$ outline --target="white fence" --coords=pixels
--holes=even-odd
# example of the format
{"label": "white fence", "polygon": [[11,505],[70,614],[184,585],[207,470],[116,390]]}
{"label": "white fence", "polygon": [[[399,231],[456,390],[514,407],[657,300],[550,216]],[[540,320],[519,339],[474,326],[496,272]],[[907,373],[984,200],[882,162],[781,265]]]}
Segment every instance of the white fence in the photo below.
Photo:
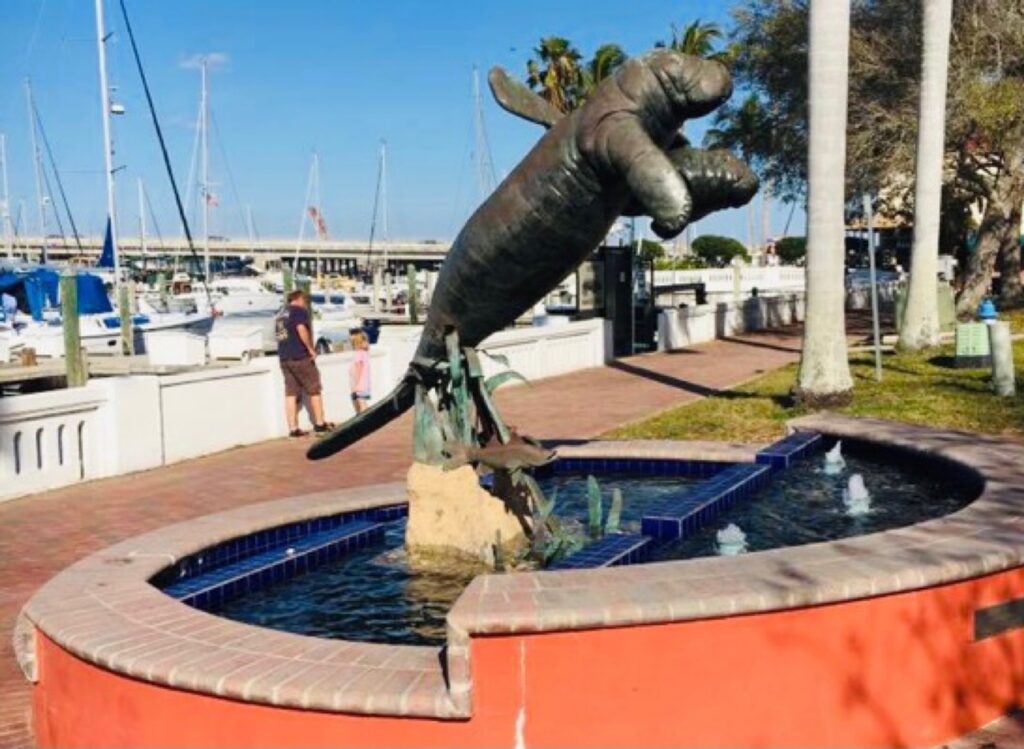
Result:
{"label": "white fence", "polygon": [[[237,367],[165,376],[146,375],[93,380],[86,387],[0,399],[0,501],[81,481],[143,470],[285,435],[284,386],[277,358],[264,358]],[[532,380],[605,364],[608,347],[605,321],[598,319],[559,326],[504,331],[491,337],[480,348],[508,358],[511,367]],[[384,398],[402,375],[418,341],[418,331],[396,336],[389,331],[371,353],[373,397]],[[354,354],[347,352],[319,357],[326,416],[338,424],[353,415],[348,386],[348,370]],[[484,357],[485,371],[489,374],[503,367]],[[304,426],[310,427],[308,417],[303,413]]]}
{"label": "white fence", "polygon": [[760,294],[805,291],[805,268],[790,266],[774,266],[758,267],[742,266],[712,269],[658,270],[654,272],[654,283],[656,287],[680,284],[704,283],[708,294],[741,293],[748,293],[756,288]]}
{"label": "white fence", "polygon": [[742,302],[733,302],[699,305],[676,309],[664,309],[660,311],[658,321],[658,347],[660,351],[677,350],[716,339],[759,330],[784,326],[804,320],[804,295],[799,293],[749,298]]}

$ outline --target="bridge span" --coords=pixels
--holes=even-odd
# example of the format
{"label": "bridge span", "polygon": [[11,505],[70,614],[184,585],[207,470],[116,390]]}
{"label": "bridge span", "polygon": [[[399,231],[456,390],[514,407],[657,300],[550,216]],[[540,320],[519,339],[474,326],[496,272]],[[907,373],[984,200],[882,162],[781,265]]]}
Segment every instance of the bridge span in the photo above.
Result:
{"label": "bridge span", "polygon": [[[282,264],[297,267],[301,270],[314,271],[318,262],[322,272],[362,269],[381,264],[396,266],[412,263],[421,268],[440,266],[450,248],[450,242],[430,240],[418,241],[376,241],[371,250],[365,240],[338,240],[306,241],[300,244],[293,240],[266,239],[253,241],[211,237],[209,247],[210,260],[251,257],[258,268],[276,267]],[[44,244],[50,261],[84,260],[87,264],[98,261],[104,239],[99,236],[80,237],[81,249],[73,238],[23,236],[16,239],[13,252],[16,258],[31,261],[40,261]],[[148,239],[145,254],[139,237],[119,237],[119,250],[122,261],[174,256],[186,261],[190,254],[185,238]],[[200,238],[193,245],[200,260],[205,254]]]}

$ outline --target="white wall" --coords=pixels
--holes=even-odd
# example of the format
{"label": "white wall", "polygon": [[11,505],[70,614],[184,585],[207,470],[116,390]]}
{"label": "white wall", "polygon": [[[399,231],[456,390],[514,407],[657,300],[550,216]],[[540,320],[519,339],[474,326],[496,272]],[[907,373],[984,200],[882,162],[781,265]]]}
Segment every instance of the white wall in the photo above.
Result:
{"label": "white wall", "polygon": [[[0,399],[0,501],[81,481],[143,470],[240,446],[285,436],[284,384],[277,358],[257,358],[244,365],[184,374],[133,376],[93,380],[86,387]],[[504,331],[489,338],[480,348],[509,358],[511,367],[532,380],[605,364],[607,351],[605,321],[598,319],[561,326]],[[374,401],[386,397],[405,371],[418,340],[418,331],[389,333],[371,352],[371,378]],[[323,384],[326,418],[339,424],[354,414],[349,395],[348,373],[354,353],[344,352],[317,358]],[[483,356],[485,372],[490,374],[504,368]],[[300,422],[308,429],[311,425],[304,410]]]}
{"label": "white wall", "polygon": [[804,297],[802,293],[753,297],[742,302],[727,302],[661,310],[658,319],[658,346],[660,351],[676,350],[711,341],[715,339],[760,330],[780,327],[804,320]]}

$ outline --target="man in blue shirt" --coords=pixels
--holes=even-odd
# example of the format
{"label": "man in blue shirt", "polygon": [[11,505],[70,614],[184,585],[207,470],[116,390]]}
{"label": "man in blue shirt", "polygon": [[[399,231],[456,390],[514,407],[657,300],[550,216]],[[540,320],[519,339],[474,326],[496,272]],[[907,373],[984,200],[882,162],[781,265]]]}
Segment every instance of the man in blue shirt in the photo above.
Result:
{"label": "man in blue shirt", "polygon": [[290,437],[300,437],[306,435],[298,426],[298,416],[299,398],[303,395],[307,396],[314,421],[314,429],[317,434],[326,434],[331,429],[324,419],[321,378],[315,362],[317,356],[311,335],[310,316],[304,291],[296,290],[289,293],[287,305],[275,320],[275,331],[278,344],[278,354],[285,384],[286,399],[286,416]]}

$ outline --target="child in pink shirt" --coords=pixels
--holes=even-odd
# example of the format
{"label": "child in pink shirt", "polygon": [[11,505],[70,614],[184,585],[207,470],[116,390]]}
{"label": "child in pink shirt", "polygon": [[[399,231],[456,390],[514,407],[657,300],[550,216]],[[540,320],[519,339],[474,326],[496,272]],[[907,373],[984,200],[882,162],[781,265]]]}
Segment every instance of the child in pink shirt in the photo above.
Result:
{"label": "child in pink shirt", "polygon": [[369,346],[368,336],[362,330],[351,335],[351,339],[355,352],[355,357],[349,372],[351,397],[356,413],[361,413],[367,409],[371,398],[370,385],[371,380]]}

